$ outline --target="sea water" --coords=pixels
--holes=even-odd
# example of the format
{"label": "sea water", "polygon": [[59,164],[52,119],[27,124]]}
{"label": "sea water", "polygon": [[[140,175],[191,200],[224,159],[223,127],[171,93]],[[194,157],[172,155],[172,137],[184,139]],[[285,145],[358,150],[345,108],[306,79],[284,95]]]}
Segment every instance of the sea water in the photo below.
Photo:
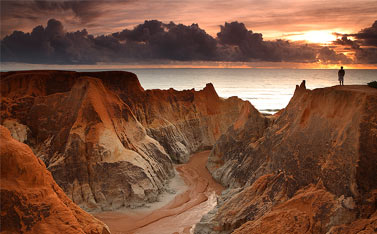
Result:
{"label": "sea water", "polygon": [[[225,69],[221,68],[217,69],[188,68],[176,69],[159,69],[124,69],[126,70],[135,73],[138,77],[142,86],[146,89],[166,89],[173,88],[177,90],[182,90],[195,88],[195,90],[203,89],[208,82],[213,84],[219,96],[226,98],[232,96],[237,96],[242,99],[250,101],[260,112],[272,114],[285,107],[286,107],[294,92],[295,86],[300,84],[302,80],[306,80],[306,88],[311,89],[334,86],[339,84],[337,74],[338,70],[322,69],[236,69]],[[344,85],[366,85],[367,83],[377,79],[377,70],[354,70],[346,70],[346,74],[344,80]]]}

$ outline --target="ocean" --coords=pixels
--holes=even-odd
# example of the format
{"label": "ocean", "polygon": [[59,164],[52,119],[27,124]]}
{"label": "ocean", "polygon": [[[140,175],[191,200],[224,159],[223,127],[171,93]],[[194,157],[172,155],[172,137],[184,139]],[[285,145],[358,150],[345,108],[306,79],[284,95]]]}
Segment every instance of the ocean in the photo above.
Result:
{"label": "ocean", "polygon": [[[272,114],[283,108],[287,105],[295,90],[295,86],[300,84],[302,80],[306,80],[306,88],[312,89],[338,85],[338,78],[337,74],[338,70],[324,69],[242,69],[205,68],[159,69],[124,69],[135,73],[138,77],[144,89],[166,89],[173,88],[177,90],[192,89],[199,90],[204,88],[207,82],[213,84],[219,96],[226,98],[232,96],[237,96],[242,99],[250,101],[260,112],[265,113]],[[344,85],[364,84],[377,79],[377,70],[351,69],[353,70],[346,70]]]}

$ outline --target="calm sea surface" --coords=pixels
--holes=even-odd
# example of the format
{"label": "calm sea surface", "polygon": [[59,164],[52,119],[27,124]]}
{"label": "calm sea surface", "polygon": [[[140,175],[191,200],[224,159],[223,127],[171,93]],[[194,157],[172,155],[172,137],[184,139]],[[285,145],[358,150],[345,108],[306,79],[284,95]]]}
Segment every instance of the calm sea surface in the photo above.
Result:
{"label": "calm sea surface", "polygon": [[[274,113],[287,105],[294,92],[296,85],[301,83],[305,79],[307,88],[312,89],[337,85],[337,70],[320,69],[316,70],[310,69],[195,69],[185,69],[126,69],[138,75],[142,86],[146,89],[166,89],[173,88],[177,90],[192,89],[198,90],[203,89],[207,83],[213,83],[218,94],[222,97],[236,96],[249,101],[260,111],[264,113]],[[364,84],[377,79],[377,70],[346,70],[345,81],[345,85],[356,84]]]}

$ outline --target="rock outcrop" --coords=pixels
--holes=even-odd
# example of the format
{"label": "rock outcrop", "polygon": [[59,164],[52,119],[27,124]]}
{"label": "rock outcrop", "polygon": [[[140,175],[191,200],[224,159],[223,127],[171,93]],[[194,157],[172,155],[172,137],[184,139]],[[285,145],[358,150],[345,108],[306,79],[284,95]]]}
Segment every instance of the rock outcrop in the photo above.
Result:
{"label": "rock outcrop", "polygon": [[247,103],[237,98],[222,99],[218,96],[210,83],[201,91],[188,90],[184,91],[168,90],[143,90],[135,74],[124,72],[81,72],[59,71],[25,71],[1,73],[1,93],[2,97],[1,122],[11,130],[13,136],[29,145],[38,157],[42,159],[58,184],[72,200],[86,210],[114,209],[124,206],[137,206],[157,199],[159,193],[164,190],[164,185],[174,174],[172,161],[185,162],[191,153],[210,147],[217,139],[237,119],[240,109]]}
{"label": "rock outcrop", "polygon": [[207,149],[211,149],[216,140],[227,130],[238,117],[242,108],[249,104],[235,97],[223,99],[218,96],[212,84],[207,84],[203,90],[197,91],[191,90],[177,91],[173,89],[165,90],[147,90],[141,93],[136,97],[125,93],[120,96],[130,107],[137,118],[146,128],[150,136],[158,141],[175,162],[186,162],[191,154],[200,151]]}
{"label": "rock outcrop", "polygon": [[206,215],[196,227],[196,233],[280,233],[354,233],[368,230],[375,233],[377,226],[376,218],[377,184],[376,176],[377,166],[377,90],[364,86],[341,86],[311,90],[307,90],[304,83],[297,87],[294,95],[287,107],[275,116],[269,118],[260,116],[255,109],[250,111],[239,120],[221,137],[212,150],[207,166],[215,178],[229,188],[219,200],[218,206]]}
{"label": "rock outcrop", "polygon": [[1,220],[0,233],[71,233],[106,234],[110,233],[108,227],[100,221],[80,208],[69,199],[55,182],[42,161],[36,157],[28,146],[13,139],[8,129],[0,125],[0,149],[1,171],[1,183],[0,187],[1,197]]}

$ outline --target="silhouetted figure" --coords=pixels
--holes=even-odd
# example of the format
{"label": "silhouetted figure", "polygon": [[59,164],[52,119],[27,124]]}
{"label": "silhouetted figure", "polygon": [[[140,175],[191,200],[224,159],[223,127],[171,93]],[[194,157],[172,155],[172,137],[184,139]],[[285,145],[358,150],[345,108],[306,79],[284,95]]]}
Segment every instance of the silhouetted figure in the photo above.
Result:
{"label": "silhouetted figure", "polygon": [[338,72],[338,79],[340,83],[340,85],[344,85],[344,81],[345,69],[344,71],[343,66],[341,66],[341,68]]}

